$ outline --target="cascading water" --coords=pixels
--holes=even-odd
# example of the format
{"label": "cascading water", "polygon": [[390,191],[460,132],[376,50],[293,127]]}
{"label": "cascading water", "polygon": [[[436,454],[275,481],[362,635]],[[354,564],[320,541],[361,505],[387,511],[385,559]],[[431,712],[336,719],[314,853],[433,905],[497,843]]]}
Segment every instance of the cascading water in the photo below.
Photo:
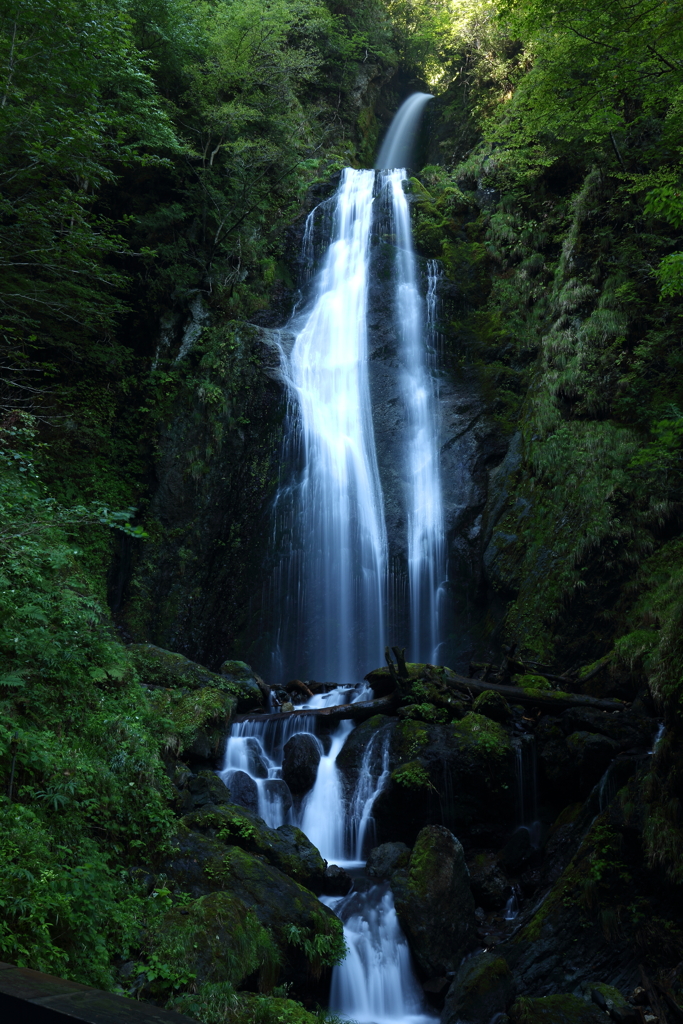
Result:
{"label": "cascading water", "polygon": [[407,471],[408,570],[410,599],[411,655],[415,661],[435,661],[439,639],[439,590],[445,572],[445,547],[440,480],[438,462],[438,436],[432,379],[429,374],[425,346],[425,306],[418,287],[415,256],[413,250],[409,207],[403,188],[406,172],[401,168],[382,174],[390,198],[397,250],[396,309],[403,369],[401,380],[406,418],[406,442]]}
{"label": "cascading water", "polygon": [[387,541],[373,432],[367,369],[367,291],[368,255],[373,204],[374,172],[345,169],[337,195],[334,236],[315,284],[313,305],[292,324],[297,337],[285,363],[285,371],[297,411],[304,466],[296,497],[300,559],[297,590],[298,626],[307,638],[304,666],[307,675],[347,683],[362,677],[368,666],[381,662],[384,639],[387,580]]}
{"label": "cascading water", "polygon": [[[294,480],[284,481],[276,502],[276,528],[286,534],[288,548],[276,573],[282,614],[275,631],[280,678],[288,672],[343,684],[342,689],[308,700],[307,707],[365,699],[369,693],[357,680],[383,658],[386,622],[402,620],[389,606],[388,594],[399,592],[389,579],[388,542],[373,426],[368,367],[368,280],[373,222],[387,222],[394,249],[393,309],[400,367],[399,388],[403,410],[403,468],[411,658],[434,661],[439,642],[439,589],[446,569],[434,381],[437,264],[429,263],[424,301],[412,244],[409,209],[403,186],[407,172],[395,166],[406,161],[428,95],[416,93],[400,109],[381,149],[376,171],[344,170],[337,194],[308,215],[303,240],[304,276],[313,294],[308,305],[294,316],[288,328],[295,341],[288,352],[283,341],[283,365],[291,397],[288,459],[299,465]],[[366,747],[354,792],[347,794],[336,761],[354,725],[342,720],[324,745],[316,717],[283,715],[233,726],[221,774],[228,786],[241,787],[269,825],[298,824],[329,862],[361,868],[374,837],[372,807],[389,774],[389,733],[376,733]],[[408,946],[399,924],[390,888],[385,884],[324,901],[341,916],[349,949],[347,960],[333,973],[331,1009],[345,1017],[376,1024],[427,1021],[421,991],[412,971]],[[300,802],[293,801],[281,773],[285,742],[297,733],[310,733],[321,750],[315,785]],[[326,251],[319,242],[321,223],[329,241]]]}

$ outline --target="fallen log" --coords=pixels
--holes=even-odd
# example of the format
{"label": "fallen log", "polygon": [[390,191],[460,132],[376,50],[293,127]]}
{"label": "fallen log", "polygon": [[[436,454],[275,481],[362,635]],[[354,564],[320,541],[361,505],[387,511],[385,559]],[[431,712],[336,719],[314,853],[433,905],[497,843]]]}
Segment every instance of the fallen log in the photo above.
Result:
{"label": "fallen log", "polygon": [[627,707],[625,703],[616,699],[601,699],[587,695],[548,690],[526,690],[520,687],[486,682],[461,676],[446,668],[444,672],[444,681],[474,697],[486,691],[493,691],[502,694],[510,704],[518,704],[525,707],[538,708],[548,713],[560,713],[571,708],[584,707],[611,713],[623,710]]}
{"label": "fallen log", "polygon": [[[617,699],[602,699],[587,695],[551,690],[528,690],[520,687],[461,676],[447,667],[427,664],[408,663],[408,670],[412,683],[424,678],[442,687],[475,697],[487,691],[499,692],[512,704],[517,704],[527,708],[536,708],[550,714],[559,714],[571,708],[583,707],[605,712],[613,713],[626,709],[629,705]],[[375,693],[381,693],[384,687],[392,685],[389,669],[382,667],[367,674],[365,678],[371,685]],[[401,680],[405,699],[409,696],[410,682]]]}
{"label": "fallen log", "polygon": [[266,714],[260,713],[245,713],[234,716],[233,722],[238,723],[248,721],[281,721],[294,718],[315,717],[331,724],[344,720],[350,720],[361,723],[376,714],[393,714],[397,709],[400,702],[400,694],[395,691],[377,699],[329,707],[312,709],[302,708],[295,711]]}

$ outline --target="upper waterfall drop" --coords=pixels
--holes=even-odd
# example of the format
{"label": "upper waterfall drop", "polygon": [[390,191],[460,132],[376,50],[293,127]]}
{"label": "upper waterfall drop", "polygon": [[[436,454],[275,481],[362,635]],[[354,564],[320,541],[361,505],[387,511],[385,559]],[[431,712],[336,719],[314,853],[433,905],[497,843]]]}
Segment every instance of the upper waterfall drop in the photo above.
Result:
{"label": "upper waterfall drop", "polygon": [[381,146],[375,165],[375,169],[383,170],[407,167],[411,165],[412,152],[418,129],[425,105],[434,97],[430,94],[424,93],[414,93],[402,104],[393,119]]}
{"label": "upper waterfall drop", "polygon": [[384,643],[387,583],[387,541],[381,488],[375,449],[367,364],[367,282],[375,180],[374,171],[345,169],[336,198],[332,239],[314,284],[312,303],[293,325],[296,336],[285,369],[299,419],[303,467],[298,488],[295,517],[301,567],[297,583],[297,628],[305,633],[298,671],[345,684],[363,677],[368,667],[381,662]]}

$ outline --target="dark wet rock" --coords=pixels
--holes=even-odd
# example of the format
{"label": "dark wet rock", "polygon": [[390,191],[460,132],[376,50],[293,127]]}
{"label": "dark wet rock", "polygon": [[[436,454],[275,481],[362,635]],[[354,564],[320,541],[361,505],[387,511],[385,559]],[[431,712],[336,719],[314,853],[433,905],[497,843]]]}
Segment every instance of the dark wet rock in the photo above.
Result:
{"label": "dark wet rock", "polygon": [[198,809],[209,804],[213,805],[229,803],[231,799],[230,790],[215,773],[208,771],[201,771],[187,782],[187,788],[191,797],[191,805],[193,809]]}
{"label": "dark wet rock", "polygon": [[353,886],[353,880],[346,870],[340,866],[335,864],[331,864],[326,867],[324,874],[322,885],[322,892],[327,895],[335,895],[344,896],[348,894]]}
{"label": "dark wet rock", "polygon": [[[375,715],[356,727],[349,735],[337,759],[336,764],[344,779],[348,793],[352,793],[356,787],[361,770],[369,772],[377,779],[382,770],[382,757],[385,743],[390,740],[398,724],[395,718],[384,715]],[[393,764],[397,763],[394,757]]]}
{"label": "dark wet rock", "polygon": [[256,778],[263,779],[268,779],[268,766],[263,756],[261,745],[255,737],[249,737],[245,739],[244,747],[247,751],[248,759],[248,764],[247,769],[249,774]]}
{"label": "dark wet rock", "polygon": [[544,997],[536,998],[520,998],[512,1006],[509,1014],[512,1024],[605,1024],[609,1018],[596,1006],[586,1002],[578,996],[566,994],[555,994]]}
{"label": "dark wet rock", "polygon": [[396,872],[392,879],[397,914],[407,937],[419,971],[424,978],[444,975],[457,969],[463,954],[470,947],[475,935],[474,901],[469,887],[469,876],[461,844],[449,830],[441,826],[430,825],[423,829],[418,835],[407,870]]}
{"label": "dark wet rock", "polygon": [[560,721],[560,727],[565,735],[577,732],[599,733],[617,743],[621,750],[637,747],[649,748],[656,726],[652,718],[634,713],[622,712],[610,714],[589,708],[573,708],[564,712]]}
{"label": "dark wet rock", "polygon": [[492,855],[481,854],[469,863],[470,883],[474,898],[477,905],[487,910],[503,909],[510,895],[511,888],[510,882],[501,870],[495,859]]}
{"label": "dark wet rock", "polygon": [[584,731],[574,731],[564,739],[552,739],[541,748],[539,758],[544,775],[551,788],[561,792],[568,799],[585,796],[599,780],[620,749],[617,742],[603,735]]}
{"label": "dark wet rock", "polygon": [[312,788],[315,782],[321,755],[320,745],[314,736],[304,733],[300,733],[290,738],[284,746],[284,756],[282,766],[282,777],[293,794],[300,795],[304,794]]}
{"label": "dark wet rock", "polygon": [[506,844],[500,855],[500,862],[505,869],[515,875],[520,874],[528,864],[535,852],[532,844],[530,832],[527,828],[519,828],[513,834]]}
{"label": "dark wet rock", "polygon": [[282,779],[266,779],[263,784],[263,790],[265,795],[272,801],[276,800],[280,802],[282,809],[285,814],[290,810],[293,804],[292,796],[288,786]]}
{"label": "dark wet rock", "polygon": [[283,825],[276,829],[271,828],[259,817],[240,806],[228,805],[206,807],[185,817],[184,824],[190,829],[220,840],[225,844],[234,845],[263,857],[274,866],[310,889],[320,893],[325,869],[325,864],[319,852],[301,830],[292,825]]}
{"label": "dark wet rock", "polygon": [[484,716],[469,711],[463,719],[447,725],[431,725],[412,720],[397,722],[392,733],[390,762],[391,776],[376,800],[373,809],[378,843],[399,840],[411,845],[420,829],[436,820],[460,834],[466,834],[477,826],[490,824],[495,830],[503,831],[510,826],[515,802],[509,798],[516,784],[513,752],[507,730],[500,724]]}
{"label": "dark wet rock", "polygon": [[389,880],[396,870],[408,867],[410,856],[410,849],[406,844],[399,842],[381,844],[371,850],[366,865],[366,872],[369,877],[378,880]]}
{"label": "dark wet rock", "polygon": [[441,1024],[488,1024],[495,1014],[504,1013],[513,1001],[515,994],[515,984],[510,968],[505,959],[492,952],[486,952],[469,958],[463,962],[447,994],[443,1013],[441,1019]]}
{"label": "dark wet rock", "polygon": [[231,774],[227,780],[227,784],[230,794],[231,803],[238,804],[254,813],[258,811],[258,789],[255,781],[246,773],[242,771],[236,771]]}
{"label": "dark wet rock", "polygon": [[487,691],[478,695],[473,702],[472,709],[475,713],[483,715],[499,723],[507,723],[512,717],[512,711],[507,701],[503,695],[494,691]]}

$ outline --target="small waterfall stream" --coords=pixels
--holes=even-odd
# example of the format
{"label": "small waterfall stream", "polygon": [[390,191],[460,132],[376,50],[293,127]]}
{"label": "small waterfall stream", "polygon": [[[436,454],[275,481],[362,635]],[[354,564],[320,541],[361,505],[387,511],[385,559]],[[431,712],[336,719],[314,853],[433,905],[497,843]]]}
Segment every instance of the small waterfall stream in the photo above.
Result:
{"label": "small waterfall stream", "polygon": [[[291,469],[277,496],[274,521],[284,537],[282,558],[274,576],[280,615],[272,631],[277,648],[273,659],[280,676],[334,680],[341,688],[306,702],[310,708],[367,698],[362,675],[383,661],[387,623],[408,620],[411,660],[435,661],[441,634],[439,606],[446,564],[440,475],[435,370],[438,263],[429,262],[424,288],[413,249],[405,169],[421,113],[430,96],[416,93],[399,109],[378,158],[377,171],[344,169],[337,192],[309,214],[303,236],[304,285],[311,295],[295,312],[287,332],[293,343],[282,342],[283,371],[290,392],[289,439],[284,461]],[[235,725],[228,740],[221,776],[228,786],[241,787],[269,825],[297,824],[327,861],[361,870],[374,838],[372,806],[389,775],[388,735],[377,732],[366,747],[354,792],[347,792],[336,761],[354,726],[343,720],[329,736],[318,735],[318,719],[284,715]],[[344,1017],[368,1024],[400,1024],[429,1020],[388,884],[367,887],[360,882],[346,898],[323,898],[343,920],[349,956],[333,973],[330,1009]],[[409,608],[395,615],[392,602],[401,590],[390,577],[384,500],[376,450],[368,362],[368,282],[373,228],[392,253],[393,277],[387,286],[393,318],[402,420],[402,493]],[[282,776],[283,747],[296,732],[313,736],[321,753],[314,787],[300,800],[294,801]]]}

